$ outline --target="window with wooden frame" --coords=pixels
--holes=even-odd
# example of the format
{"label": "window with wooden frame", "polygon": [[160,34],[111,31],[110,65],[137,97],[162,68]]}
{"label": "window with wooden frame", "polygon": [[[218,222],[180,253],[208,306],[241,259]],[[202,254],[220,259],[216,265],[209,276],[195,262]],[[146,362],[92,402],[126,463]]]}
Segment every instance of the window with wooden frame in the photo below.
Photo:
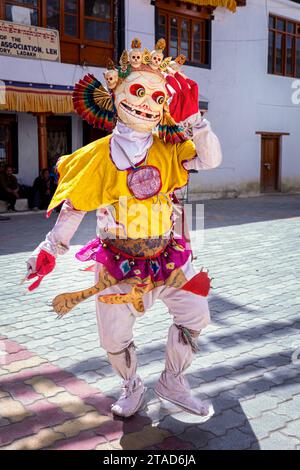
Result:
{"label": "window with wooden frame", "polygon": [[[113,58],[115,41],[114,34],[115,19],[114,0],[4,0],[4,5],[0,11],[0,17],[8,21],[21,22],[59,30],[60,34],[61,54],[62,62],[69,63],[92,65],[106,65],[108,58]],[[30,12],[26,14],[26,9]]]}
{"label": "window with wooden frame", "polygon": [[42,0],[44,5],[42,22],[45,27],[60,30],[62,62],[95,65],[106,65],[107,58],[113,58],[114,40],[114,9],[112,0]]}
{"label": "window with wooden frame", "polygon": [[213,9],[210,7],[202,7],[182,2],[162,0],[155,2],[156,10],[156,39],[162,38],[166,38],[167,47],[166,54],[175,58],[180,54],[184,54],[187,60],[187,64],[206,68],[210,68],[211,56],[211,23],[213,18],[212,13]]}
{"label": "window with wooden frame", "polygon": [[12,114],[0,114],[0,170],[6,165],[11,165],[14,169],[17,174],[18,171],[18,135],[17,120],[16,115]]}
{"label": "window with wooden frame", "polygon": [[296,22],[292,20],[274,15],[269,15],[269,40],[268,63],[268,73],[277,75],[300,78],[300,22]]}
{"label": "window with wooden frame", "polygon": [[40,7],[40,0],[5,0],[3,1],[1,16],[5,21],[12,21],[12,22],[38,26],[39,25]]}

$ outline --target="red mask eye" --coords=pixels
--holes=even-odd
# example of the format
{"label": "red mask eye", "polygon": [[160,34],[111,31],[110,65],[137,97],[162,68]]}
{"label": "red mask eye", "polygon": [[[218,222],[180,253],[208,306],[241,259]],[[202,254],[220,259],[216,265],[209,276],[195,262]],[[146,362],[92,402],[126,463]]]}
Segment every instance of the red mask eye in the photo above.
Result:
{"label": "red mask eye", "polygon": [[135,96],[140,97],[146,96],[145,95],[145,89],[142,85],[138,84],[132,84],[130,88],[130,93]]}
{"label": "red mask eye", "polygon": [[163,103],[165,99],[165,94],[163,92],[159,91],[152,93],[152,98],[155,102],[159,104],[163,104]]}

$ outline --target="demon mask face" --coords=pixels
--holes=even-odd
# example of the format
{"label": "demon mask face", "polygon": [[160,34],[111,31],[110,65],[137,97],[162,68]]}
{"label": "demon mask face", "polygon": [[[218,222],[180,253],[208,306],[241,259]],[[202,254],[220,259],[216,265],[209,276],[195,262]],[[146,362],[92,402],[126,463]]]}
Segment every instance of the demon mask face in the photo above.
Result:
{"label": "demon mask face", "polygon": [[129,127],[140,132],[151,132],[158,124],[162,117],[164,104],[167,96],[167,92],[165,86],[165,81],[163,77],[149,71],[134,71],[115,89],[115,102],[118,118]]}
{"label": "demon mask face", "polygon": [[185,140],[184,131],[174,120],[171,116],[167,102],[166,75],[174,73],[180,69],[186,59],[181,55],[173,61],[171,57],[164,57],[163,51],[167,45],[164,39],[159,39],[152,52],[146,48],[142,49],[141,41],[136,37],[132,42],[130,52],[126,48],[122,53],[117,67],[112,60],[108,60],[108,68],[104,74],[107,90],[92,74],[88,74],[75,85],[73,95],[73,101],[76,112],[91,125],[112,132],[117,119],[129,127],[139,132],[152,132],[157,126],[159,138],[167,142],[177,143]]}

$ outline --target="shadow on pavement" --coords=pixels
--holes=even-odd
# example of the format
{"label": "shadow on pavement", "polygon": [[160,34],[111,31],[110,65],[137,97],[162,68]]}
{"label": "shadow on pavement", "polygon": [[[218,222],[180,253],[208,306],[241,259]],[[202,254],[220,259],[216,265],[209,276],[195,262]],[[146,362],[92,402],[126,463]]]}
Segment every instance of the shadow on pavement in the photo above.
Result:
{"label": "shadow on pavement", "polygon": [[267,195],[251,198],[224,199],[220,200],[211,200],[203,201],[204,207],[204,211],[205,229],[218,228],[237,225],[247,224],[266,221],[300,217],[300,194],[286,195],[279,193],[274,195]]}
{"label": "shadow on pavement", "polygon": [[[214,392],[211,398],[215,409],[215,415],[207,422],[198,424],[193,415],[174,410],[174,414],[166,414],[165,404],[161,404],[159,399],[154,400],[153,388],[160,374],[151,375],[145,382],[149,390],[147,400],[150,407],[156,404],[155,417],[151,417],[153,410],[149,409],[149,417],[147,403],[140,414],[127,420],[114,419],[110,424],[110,433],[119,431],[123,433],[119,444],[122,449],[153,448],[159,449],[159,445],[143,447],[143,443],[156,442],[158,430],[167,430],[170,437],[176,437],[176,446],[184,450],[186,441],[193,443],[194,448],[213,449],[259,449],[258,441],[245,414],[241,405],[240,400],[271,389],[274,395],[278,389],[300,381],[300,371],[294,370],[294,378],[291,377],[291,370],[287,367],[279,370],[273,369],[270,377],[262,376],[271,362],[276,363],[278,355],[274,354],[259,358],[260,367],[257,363],[257,377],[250,380],[246,377],[244,381],[236,384],[233,388],[229,388],[227,383],[222,384],[222,379],[236,380],[239,376],[243,377],[243,369],[249,361],[238,361],[235,365],[235,369],[230,371],[225,367],[218,365],[203,369],[194,370],[188,376],[194,393],[204,399],[209,397],[209,392],[204,390],[210,381],[205,379],[205,370],[223,378],[213,378]],[[84,400],[85,404],[90,404],[99,410],[100,414],[110,416],[110,404],[113,400],[110,396],[96,395],[87,396]],[[57,412],[57,407],[53,404],[39,411],[38,422],[46,422],[50,425],[55,425],[54,416]],[[83,411],[80,406],[70,404],[65,419],[77,415],[80,422]],[[26,435],[35,434],[37,423],[34,417],[28,417],[27,422]],[[55,382],[62,383],[62,371],[57,372],[47,372],[42,376]],[[16,379],[3,378],[1,388],[6,391],[16,384]],[[102,435],[107,427],[106,423],[95,428],[96,434]],[[95,366],[102,364],[99,358],[91,358]],[[151,354],[151,346],[144,349],[144,353]],[[84,435],[75,437],[72,441],[85,439]],[[65,381],[70,379],[70,371],[66,373]],[[172,450],[175,443],[170,442],[170,447],[163,447]],[[101,394],[101,378],[97,386]],[[161,357],[162,369],[164,356],[162,352]],[[293,351],[289,350],[286,355],[291,355]],[[189,443],[187,448],[192,448]],[[64,407],[69,403],[65,402]]]}

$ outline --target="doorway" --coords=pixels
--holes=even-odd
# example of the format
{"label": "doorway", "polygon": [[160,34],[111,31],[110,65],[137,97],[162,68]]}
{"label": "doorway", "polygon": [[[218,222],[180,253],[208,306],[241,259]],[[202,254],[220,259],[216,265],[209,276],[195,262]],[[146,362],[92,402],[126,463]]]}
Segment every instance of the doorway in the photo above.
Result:
{"label": "doorway", "polygon": [[280,155],[281,139],[281,135],[267,134],[262,135],[261,148],[261,192],[273,192],[280,191],[280,183],[279,179],[280,173]]}
{"label": "doorway", "polygon": [[18,173],[18,127],[17,118],[15,114],[0,114],[0,171],[6,165],[11,165],[14,169],[14,173]]}
{"label": "doorway", "polygon": [[47,151],[48,167],[51,171],[55,166],[59,157],[63,155],[70,154],[72,151],[72,124],[71,117],[61,116],[47,116]]}

